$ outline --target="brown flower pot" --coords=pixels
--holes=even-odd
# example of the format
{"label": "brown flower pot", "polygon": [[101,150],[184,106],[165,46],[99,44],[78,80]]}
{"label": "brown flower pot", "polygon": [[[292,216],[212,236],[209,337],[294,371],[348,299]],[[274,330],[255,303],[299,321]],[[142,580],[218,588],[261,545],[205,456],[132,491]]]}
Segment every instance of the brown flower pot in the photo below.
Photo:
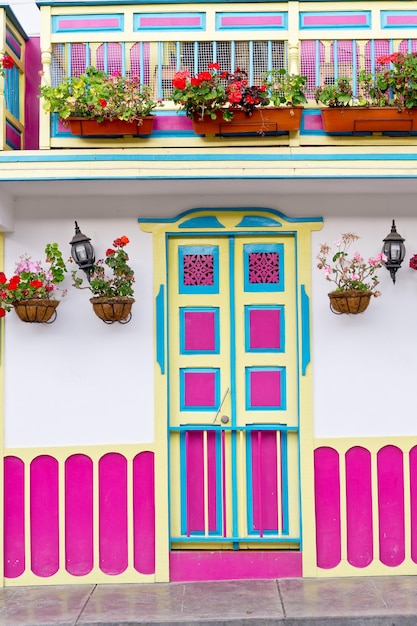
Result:
{"label": "brown flower pot", "polygon": [[232,120],[228,122],[223,119],[223,114],[221,110],[217,112],[217,118],[213,121],[209,116],[205,116],[202,120],[196,115],[192,121],[193,129],[196,134],[216,135],[241,134],[245,134],[249,133],[263,135],[266,133],[275,133],[299,130],[301,122],[303,107],[281,107],[277,108],[269,107],[260,107],[253,110],[252,116],[248,117],[244,111],[235,111]]}
{"label": "brown flower pot", "polygon": [[13,303],[14,310],[20,319],[25,322],[34,323],[51,323],[55,321],[56,317],[56,309],[61,301],[55,300],[30,299],[32,300],[25,300]]}
{"label": "brown flower pot", "polygon": [[82,136],[100,136],[135,135],[148,135],[152,133],[155,116],[150,115],[132,122],[117,119],[113,120],[106,120],[99,122],[94,119],[79,117],[69,117],[62,122],[69,126],[72,134]]}
{"label": "brown flower pot", "polygon": [[330,107],[321,109],[323,128],[325,132],[408,132],[417,131],[417,108],[405,109],[401,111],[394,107]]}
{"label": "brown flower pot", "polygon": [[364,312],[367,308],[369,306],[370,300],[373,294],[369,291],[347,290],[348,291],[332,292],[328,294],[330,301],[330,307],[332,311],[337,314],[358,314]]}
{"label": "brown flower pot", "polygon": [[135,301],[133,298],[127,297],[94,297],[89,300],[92,303],[94,312],[100,319],[106,323],[112,323],[116,322],[127,323],[131,320],[131,310],[132,306]]}

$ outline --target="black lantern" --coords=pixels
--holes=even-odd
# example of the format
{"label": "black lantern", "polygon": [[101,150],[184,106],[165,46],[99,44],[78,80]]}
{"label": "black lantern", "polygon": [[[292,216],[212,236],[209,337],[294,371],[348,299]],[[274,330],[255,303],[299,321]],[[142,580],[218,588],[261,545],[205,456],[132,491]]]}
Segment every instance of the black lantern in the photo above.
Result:
{"label": "black lantern", "polygon": [[95,261],[95,252],[89,238],[81,232],[76,221],[75,222],[75,234],[70,243],[71,247],[71,255],[73,259],[77,264],[87,275],[88,280],[90,280],[91,271]]}
{"label": "black lantern", "polygon": [[396,230],[395,219],[392,223],[391,231],[383,240],[384,244],[382,250],[383,254],[385,254],[387,258],[385,266],[390,272],[391,277],[394,283],[396,279],[396,271],[400,268],[405,256],[406,250],[404,244],[405,239],[398,234]]}

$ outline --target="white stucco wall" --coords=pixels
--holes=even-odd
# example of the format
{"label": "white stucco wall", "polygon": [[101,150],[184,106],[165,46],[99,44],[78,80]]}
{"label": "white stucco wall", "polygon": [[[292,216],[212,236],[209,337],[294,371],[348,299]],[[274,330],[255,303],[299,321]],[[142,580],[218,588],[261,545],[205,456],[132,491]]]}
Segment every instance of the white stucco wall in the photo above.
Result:
{"label": "white stucco wall", "polygon": [[[151,235],[141,232],[135,220],[119,218],[102,220],[79,219],[80,229],[91,238],[96,251],[96,258],[102,258],[115,238],[124,235],[129,237],[130,243],[126,249],[136,276],[135,291],[136,301],[131,322],[127,325],[115,324],[107,325],[94,315],[90,301],[91,292],[72,288],[70,275],[65,282],[68,293],[59,306],[57,320],[49,325],[21,323],[13,311],[8,313],[5,326],[5,442],[6,447],[78,445],[144,442],[153,441],[153,334],[152,259]],[[45,243],[57,241],[66,259],[71,255],[69,243],[74,233],[74,221],[69,219],[30,220],[17,220],[15,233],[5,235],[6,275],[10,276],[20,255],[27,252],[34,260],[43,260]]]}
{"label": "white stucco wall", "polygon": [[[405,238],[406,258],[401,269],[397,273],[396,285],[392,283],[389,272],[383,268],[379,271],[381,297],[372,299],[367,311],[359,315],[335,315],[330,311],[327,293],[332,290],[320,271],[314,267],[318,260],[314,258],[313,268],[312,321],[313,326],[312,359],[314,370],[314,432],[317,437],[417,435],[416,371],[415,356],[417,345],[416,311],[417,307],[417,272],[409,268],[409,259],[417,250],[417,220],[396,216],[393,206],[393,216],[396,220],[397,231]],[[382,240],[390,231],[391,221],[384,218],[347,218],[326,217],[321,231],[313,234],[313,248],[316,255],[321,242],[333,243],[342,233],[353,232],[361,236],[353,252],[357,250],[367,258],[381,252]]]}
{"label": "white stucco wall", "polygon": [[[127,249],[137,278],[135,289],[136,301],[132,321],[127,325],[106,325],[94,315],[89,300],[90,292],[72,289],[70,276],[66,281],[69,293],[58,308],[58,320],[50,326],[22,324],[11,311],[5,325],[5,442],[6,448],[28,446],[58,446],[148,442],[153,440],[153,382],[154,350],[152,260],[152,237],[141,231],[137,223],[137,215],[175,215],[194,206],[239,206],[228,198],[188,198],[172,196],[168,204],[166,198],[135,199],[131,198],[86,198],[77,216],[77,198],[62,198],[59,203],[33,198],[19,199],[14,232],[5,234],[6,273],[10,274],[19,255],[27,251],[35,259],[42,258],[46,241],[57,241],[67,257],[71,253],[69,244],[74,232],[74,216],[78,218],[82,232],[91,237],[99,258],[116,237],[126,234],[131,241]],[[408,267],[409,257],[417,251],[417,218],[392,214],[373,218],[357,216],[357,203],[351,198],[354,214],[343,217],[331,216],[331,208],[325,208],[323,229],[312,236],[312,363],[314,384],[313,412],[315,437],[393,436],[417,434],[414,355],[417,350],[417,273]],[[380,271],[382,297],[372,300],[367,312],[357,316],[337,316],[330,311],[327,293],[331,290],[316,266],[316,255],[321,242],[331,243],[344,232],[354,232],[361,236],[356,248],[367,258],[381,251],[382,239],[389,233],[393,216],[396,220],[398,232],[406,239],[407,256],[394,286],[387,270]],[[294,217],[303,215],[302,203],[286,198],[253,198],[253,206],[269,206]],[[315,198],[309,198],[308,214],[321,214],[311,205]],[[59,211],[60,218],[50,216],[53,210]],[[247,198],[241,205],[251,206],[251,199]],[[100,209],[107,217],[99,218]]]}

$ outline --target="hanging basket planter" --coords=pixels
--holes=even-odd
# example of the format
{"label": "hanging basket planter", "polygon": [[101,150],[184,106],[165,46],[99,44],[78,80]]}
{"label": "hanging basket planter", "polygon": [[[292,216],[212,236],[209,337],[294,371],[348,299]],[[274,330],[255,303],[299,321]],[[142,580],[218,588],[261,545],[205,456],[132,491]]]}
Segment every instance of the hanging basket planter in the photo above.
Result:
{"label": "hanging basket planter", "polygon": [[325,132],[351,132],[355,133],[362,132],[410,132],[417,131],[417,108],[407,108],[400,111],[395,107],[331,107],[321,109],[323,128]]}
{"label": "hanging basket planter", "polygon": [[55,300],[30,299],[32,300],[25,300],[13,303],[14,309],[17,315],[23,322],[36,323],[52,323],[55,321],[57,314],[56,309],[61,301]]}
{"label": "hanging basket planter", "polygon": [[358,314],[364,312],[367,308],[369,306],[370,300],[373,294],[369,291],[349,290],[346,291],[332,292],[328,294],[330,301],[330,308],[333,313],[338,314]]}
{"label": "hanging basket planter", "polygon": [[103,321],[108,324],[111,324],[117,322],[124,324],[128,323],[131,319],[132,316],[131,309],[135,299],[128,297],[121,298],[113,297],[115,298],[103,297],[94,297],[89,300],[93,306],[94,313]]}
{"label": "hanging basket planter", "polygon": [[261,107],[254,109],[253,114],[249,117],[242,111],[235,111],[231,121],[225,121],[221,110],[217,113],[217,118],[214,120],[207,116],[200,120],[197,115],[192,119],[193,129],[196,134],[215,135],[256,134],[262,136],[266,134],[276,134],[281,132],[296,131],[300,129],[303,107]]}
{"label": "hanging basket planter", "polygon": [[113,120],[104,120],[100,123],[95,119],[80,117],[69,117],[62,122],[69,127],[73,135],[82,136],[98,136],[96,137],[111,136],[138,135],[149,135],[152,133],[155,116],[151,115],[134,121],[126,121],[117,119]]}

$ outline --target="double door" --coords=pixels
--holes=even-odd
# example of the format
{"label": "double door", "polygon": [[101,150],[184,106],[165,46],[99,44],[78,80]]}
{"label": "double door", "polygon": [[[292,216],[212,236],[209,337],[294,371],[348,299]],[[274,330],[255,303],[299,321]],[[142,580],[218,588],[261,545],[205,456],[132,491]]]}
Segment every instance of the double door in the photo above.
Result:
{"label": "double door", "polygon": [[170,526],[171,548],[243,549],[262,544],[266,547],[298,547],[300,536],[298,437],[299,417],[297,362],[297,311],[294,237],[287,235],[234,235],[170,237],[168,241],[168,431],[170,479]]}

